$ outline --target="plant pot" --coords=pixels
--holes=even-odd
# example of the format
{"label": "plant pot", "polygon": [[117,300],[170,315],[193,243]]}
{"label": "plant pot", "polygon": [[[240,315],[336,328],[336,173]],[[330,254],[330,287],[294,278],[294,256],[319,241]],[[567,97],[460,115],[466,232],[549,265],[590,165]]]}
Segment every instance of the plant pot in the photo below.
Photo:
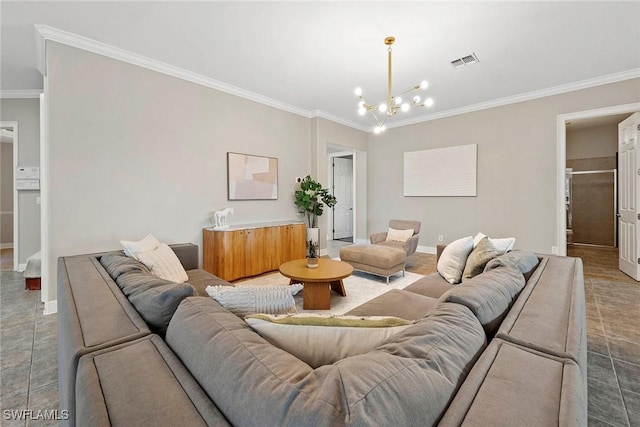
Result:
{"label": "plant pot", "polygon": [[307,264],[308,268],[318,268],[319,258],[311,257],[307,257]]}

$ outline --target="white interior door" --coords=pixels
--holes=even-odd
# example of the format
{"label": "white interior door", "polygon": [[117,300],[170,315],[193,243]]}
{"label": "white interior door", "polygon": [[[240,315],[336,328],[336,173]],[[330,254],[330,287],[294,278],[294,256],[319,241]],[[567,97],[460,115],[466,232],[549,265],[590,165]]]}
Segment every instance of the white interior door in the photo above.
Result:
{"label": "white interior door", "polygon": [[619,131],[618,151],[619,155],[619,181],[620,185],[619,204],[619,269],[636,280],[640,280],[640,265],[638,255],[639,240],[638,227],[640,211],[639,207],[640,201],[638,195],[640,176],[639,162],[640,151],[638,145],[638,137],[640,133],[640,113],[635,113],[618,125]]}
{"label": "white interior door", "polygon": [[334,207],[333,239],[349,238],[353,236],[353,162],[352,157],[335,157],[333,160],[333,175],[334,195],[337,199],[337,203]]}

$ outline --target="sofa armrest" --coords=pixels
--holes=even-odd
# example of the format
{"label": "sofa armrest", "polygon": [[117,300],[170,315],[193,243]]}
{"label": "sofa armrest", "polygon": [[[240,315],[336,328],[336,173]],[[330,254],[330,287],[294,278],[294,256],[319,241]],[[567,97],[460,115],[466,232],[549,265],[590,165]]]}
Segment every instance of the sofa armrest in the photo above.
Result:
{"label": "sofa armrest", "polygon": [[387,237],[388,232],[381,232],[379,233],[375,233],[370,235],[370,240],[372,244],[376,244],[385,241]]}
{"label": "sofa armrest", "polygon": [[179,259],[185,270],[191,270],[199,268],[199,249],[197,245],[190,243],[184,243],[180,244],[175,244],[169,245]]}
{"label": "sofa armrest", "polygon": [[414,235],[407,239],[407,240],[404,245],[407,256],[412,254],[416,252],[418,244],[419,239],[419,235]]}

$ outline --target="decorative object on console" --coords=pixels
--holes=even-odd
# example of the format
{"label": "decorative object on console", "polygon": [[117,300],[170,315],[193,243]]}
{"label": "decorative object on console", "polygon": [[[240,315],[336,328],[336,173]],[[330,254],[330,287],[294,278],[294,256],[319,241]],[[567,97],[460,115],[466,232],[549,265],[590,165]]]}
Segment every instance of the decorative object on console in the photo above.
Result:
{"label": "decorative object on console", "polygon": [[206,291],[208,295],[228,310],[241,317],[255,313],[282,314],[297,313],[294,297],[303,287],[300,283],[288,286],[207,286]]}
{"label": "decorative object on console", "polygon": [[375,316],[364,317],[360,316],[342,316],[305,313],[284,316],[261,314],[250,315],[245,318],[246,323],[265,339],[274,345],[296,356],[313,368],[332,364],[347,357],[368,353],[391,337],[405,329],[416,322],[395,317]]}
{"label": "decorative object on console", "polygon": [[319,231],[317,222],[317,218],[323,214],[324,204],[331,209],[337,202],[336,198],[330,194],[328,188],[323,188],[321,184],[307,175],[300,183],[300,188],[294,192],[294,202],[297,207],[299,212],[305,214],[307,225],[307,241],[306,245],[309,250],[308,255],[309,258],[316,258],[319,254]]}
{"label": "decorative object on console", "polygon": [[278,159],[276,158],[250,155],[228,152],[227,157],[228,185],[228,200],[277,200],[278,196]]}
{"label": "decorative object on console", "polygon": [[[359,97],[358,111],[360,115],[364,115],[369,111],[377,123],[374,129],[374,133],[378,134],[386,129],[385,124],[386,119],[395,115],[399,110],[405,112],[414,107],[429,107],[433,105],[433,98],[428,98],[423,101],[419,95],[414,95],[410,102],[404,102],[400,96],[428,88],[428,83],[425,79],[419,84],[395,96],[392,93],[392,46],[395,41],[395,37],[390,36],[385,38],[384,42],[388,47],[388,96],[386,102],[382,102],[378,104],[369,104],[364,100],[362,88],[358,87],[355,90],[355,95]],[[380,112],[383,116],[380,120],[375,112]]]}
{"label": "decorative object on console", "polygon": [[228,215],[234,213],[233,207],[229,208],[226,208],[222,210],[216,211],[214,213],[214,218],[215,222],[214,229],[224,229],[229,227],[228,222]]}

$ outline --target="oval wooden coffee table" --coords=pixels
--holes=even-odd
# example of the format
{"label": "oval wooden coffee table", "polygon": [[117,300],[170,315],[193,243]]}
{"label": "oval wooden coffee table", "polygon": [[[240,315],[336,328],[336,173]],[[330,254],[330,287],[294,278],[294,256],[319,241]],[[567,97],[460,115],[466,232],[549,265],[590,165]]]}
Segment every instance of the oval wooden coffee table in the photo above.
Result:
{"label": "oval wooden coffee table", "polygon": [[317,268],[308,268],[306,259],[293,260],[282,264],[279,268],[280,273],[286,277],[290,278],[290,284],[298,283],[302,283],[304,288],[303,293],[303,309],[308,310],[326,310],[330,309],[330,293],[331,289],[343,296],[347,296],[342,279],[351,275],[353,271],[353,267],[345,262],[321,258]]}

